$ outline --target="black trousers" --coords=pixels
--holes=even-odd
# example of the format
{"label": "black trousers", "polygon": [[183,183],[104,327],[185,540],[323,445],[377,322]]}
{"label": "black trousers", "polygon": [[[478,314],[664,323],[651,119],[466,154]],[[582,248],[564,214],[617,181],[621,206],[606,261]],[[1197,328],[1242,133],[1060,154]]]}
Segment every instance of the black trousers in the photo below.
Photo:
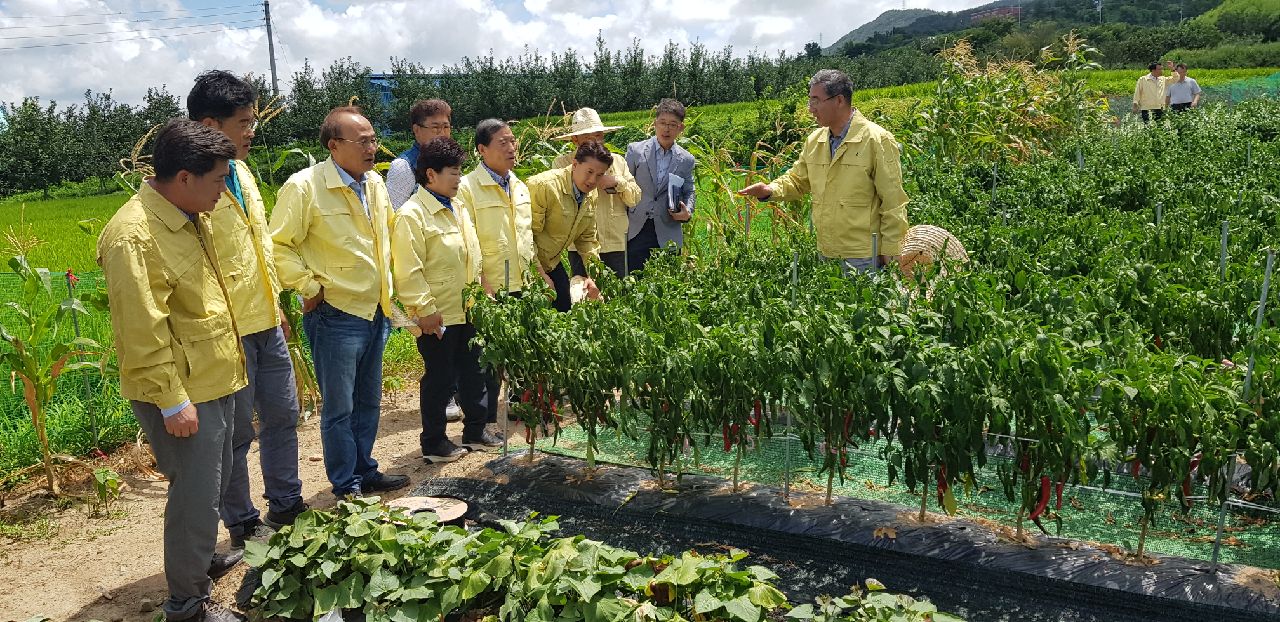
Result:
{"label": "black trousers", "polygon": [[1152,120],[1159,121],[1163,119],[1164,115],[1164,109],[1155,109],[1151,110],[1142,110],[1139,112],[1144,123],[1148,123]]}
{"label": "black trousers", "polygon": [[[626,270],[626,251],[615,251],[600,254],[601,262],[613,272],[619,278],[624,278]],[[585,267],[584,261],[579,253],[575,252],[569,252],[569,258],[572,276],[588,276]]]}
{"label": "black trousers", "polygon": [[1185,103],[1175,103],[1170,105],[1171,110],[1174,112],[1183,112],[1187,111],[1191,109],[1191,102]]}
{"label": "black trousers", "polygon": [[464,414],[464,438],[474,438],[481,435],[488,420],[491,402],[496,400],[496,393],[490,398],[487,389],[488,380],[479,360],[480,348],[471,343],[477,332],[471,323],[448,326],[441,337],[425,334],[417,338],[417,348],[423,360],[425,371],[420,382],[420,409],[422,424],[420,443],[424,453],[446,437],[446,408],[456,384],[458,403]]}
{"label": "black trousers", "polygon": [[547,273],[554,286],[556,296],[552,306],[560,312],[567,312],[571,308],[570,279],[569,275],[562,262],[558,262],[555,267]]}
{"label": "black trousers", "polygon": [[659,244],[653,219],[647,219],[642,229],[628,242],[628,267],[630,271],[642,270],[652,254],[653,250],[659,248]]}

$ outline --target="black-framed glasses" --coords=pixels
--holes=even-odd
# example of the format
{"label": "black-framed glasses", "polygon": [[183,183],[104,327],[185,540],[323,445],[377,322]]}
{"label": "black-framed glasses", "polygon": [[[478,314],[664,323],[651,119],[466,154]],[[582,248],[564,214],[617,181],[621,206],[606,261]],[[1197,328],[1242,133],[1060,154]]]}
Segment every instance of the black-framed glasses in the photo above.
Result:
{"label": "black-framed glasses", "polygon": [[811,96],[808,99],[808,106],[814,106],[834,98],[835,96],[831,96],[821,99]]}
{"label": "black-framed glasses", "polygon": [[377,138],[371,138],[359,140],[352,140],[340,137],[336,137],[338,140],[358,145],[364,149],[377,148],[380,143]]}

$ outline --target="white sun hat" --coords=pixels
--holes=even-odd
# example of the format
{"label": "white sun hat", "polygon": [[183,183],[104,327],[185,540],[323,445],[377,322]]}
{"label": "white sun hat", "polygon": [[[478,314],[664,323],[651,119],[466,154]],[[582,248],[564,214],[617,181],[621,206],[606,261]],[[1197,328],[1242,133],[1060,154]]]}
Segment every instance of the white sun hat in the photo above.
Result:
{"label": "white sun hat", "polygon": [[602,132],[608,132],[620,129],[624,126],[604,126],[597,111],[588,107],[577,109],[571,116],[570,132],[554,138],[556,140],[566,140],[574,136]]}

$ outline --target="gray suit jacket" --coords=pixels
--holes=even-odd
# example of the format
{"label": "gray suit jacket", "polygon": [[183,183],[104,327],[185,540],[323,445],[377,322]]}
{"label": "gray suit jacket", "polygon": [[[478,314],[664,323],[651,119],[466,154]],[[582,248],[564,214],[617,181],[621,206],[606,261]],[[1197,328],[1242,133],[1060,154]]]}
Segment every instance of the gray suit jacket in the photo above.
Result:
{"label": "gray suit jacket", "polygon": [[[668,179],[658,180],[654,155],[659,148],[656,137],[652,137],[646,140],[629,143],[625,157],[628,167],[641,189],[641,201],[629,211],[628,240],[633,239],[643,227],[648,218],[653,217],[660,248],[665,246],[672,241],[678,246],[683,244],[683,234],[681,224],[672,218],[668,210]],[[672,159],[668,173],[680,176],[684,182],[675,201],[676,205],[683,200],[691,213],[694,213],[696,193],[694,177],[694,158],[688,151],[676,144],[672,149]]]}

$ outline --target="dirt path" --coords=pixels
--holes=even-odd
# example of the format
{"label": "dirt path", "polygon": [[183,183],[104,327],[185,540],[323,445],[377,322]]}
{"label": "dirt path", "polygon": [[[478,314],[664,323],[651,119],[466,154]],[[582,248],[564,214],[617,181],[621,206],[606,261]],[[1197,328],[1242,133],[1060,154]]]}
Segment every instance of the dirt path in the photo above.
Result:
{"label": "dirt path", "polygon": [[[162,571],[162,516],[167,483],[148,479],[143,471],[120,472],[128,487],[107,518],[91,517],[85,504],[58,504],[38,494],[10,501],[0,513],[10,525],[23,515],[33,515],[24,530],[31,534],[18,540],[0,534],[0,614],[0,621],[22,622],[38,616],[54,620],[153,621],[166,594]],[[421,429],[416,388],[385,400],[379,438],[373,454],[387,472],[410,475],[413,486],[385,495],[385,499],[402,496],[424,480],[438,476],[459,476],[479,471],[493,454],[473,453],[452,464],[437,466],[424,464],[417,444]],[[323,468],[317,416],[299,426],[300,466],[304,497],[313,508],[331,507],[334,503]],[[230,606],[246,568],[243,564],[215,584],[214,601]],[[256,443],[248,459],[255,499],[260,499],[261,480]],[[459,443],[462,423],[449,424],[449,435]],[[228,547],[225,529],[219,543],[219,551]],[[93,495],[85,487],[76,494]],[[117,455],[117,462],[127,463],[127,458]],[[258,507],[265,513],[265,500]]]}

